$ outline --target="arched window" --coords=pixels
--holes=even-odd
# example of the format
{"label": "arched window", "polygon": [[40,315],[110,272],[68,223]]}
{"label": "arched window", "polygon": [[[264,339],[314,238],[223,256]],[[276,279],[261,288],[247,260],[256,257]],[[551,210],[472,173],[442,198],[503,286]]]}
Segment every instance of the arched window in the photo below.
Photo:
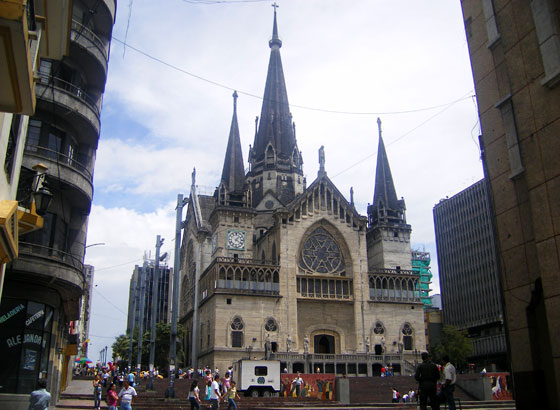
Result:
{"label": "arched window", "polygon": [[412,328],[409,323],[405,323],[402,329],[403,341],[404,350],[413,350],[413,333],[414,333]]}
{"label": "arched window", "polygon": [[272,263],[276,263],[277,262],[276,251],[276,245],[274,241],[273,240],[271,255],[271,259]]}
{"label": "arched window", "polygon": [[244,325],[240,317],[235,317],[232,321],[230,326],[231,330],[231,341],[232,347],[243,347],[243,333]]}

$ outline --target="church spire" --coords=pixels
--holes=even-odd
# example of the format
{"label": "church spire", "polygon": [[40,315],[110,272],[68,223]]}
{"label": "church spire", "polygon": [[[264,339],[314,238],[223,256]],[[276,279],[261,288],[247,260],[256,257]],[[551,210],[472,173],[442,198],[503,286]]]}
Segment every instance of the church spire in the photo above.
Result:
{"label": "church spire", "polygon": [[378,208],[381,202],[385,208],[396,209],[398,201],[386,152],[382,136],[381,123],[380,117],[377,119],[379,136],[377,160],[374,197],[373,200],[373,205],[378,206]]}
{"label": "church spire", "polygon": [[277,5],[273,3],[274,11],[274,17],[272,37],[269,44],[271,50],[262,108],[259,125],[253,146],[254,152],[254,160],[258,162],[264,160],[266,152],[267,154],[270,146],[274,152],[274,156],[278,159],[287,159],[291,158],[296,143],[292,123],[292,116],[290,112],[287,93],[280,52],[282,41],[279,39],[276,12]]}
{"label": "church spire", "polygon": [[381,222],[406,223],[404,214],[405,210],[404,199],[398,200],[382,136],[381,123],[380,117],[377,120],[378,126],[379,138],[377,159],[375,183],[375,187],[373,200],[373,204],[368,207],[368,214],[370,223]]}
{"label": "church spire", "polygon": [[230,196],[233,195],[242,195],[245,189],[245,178],[244,167],[237,116],[237,101],[238,95],[236,91],[233,94],[233,114],[228,141],[221,180],[220,189],[224,188]]}

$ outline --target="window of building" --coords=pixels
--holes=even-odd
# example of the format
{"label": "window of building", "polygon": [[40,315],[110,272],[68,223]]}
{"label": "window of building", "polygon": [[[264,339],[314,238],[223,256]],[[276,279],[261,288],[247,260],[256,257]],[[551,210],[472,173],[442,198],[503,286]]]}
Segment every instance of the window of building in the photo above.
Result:
{"label": "window of building", "polygon": [[53,309],[47,305],[26,300],[7,297],[3,297],[0,306],[0,337],[4,342],[0,344],[0,352],[3,361],[0,376],[0,393],[28,394],[36,388],[36,382],[39,377],[47,377],[51,334],[53,318]]}
{"label": "window of building", "polygon": [[341,276],[345,276],[345,261],[340,249],[336,241],[325,229],[320,227],[314,230],[305,241],[300,254],[300,266],[305,270],[313,273],[324,274],[329,274]]}
{"label": "window of building", "polygon": [[271,318],[269,319],[268,319],[265,325],[265,330],[269,332],[274,332],[278,330],[278,326],[275,320]]}
{"label": "window of building", "polygon": [[406,323],[403,327],[402,332],[403,336],[403,340],[404,350],[413,350],[413,330],[410,325],[410,324]]}
{"label": "window of building", "polygon": [[382,323],[378,321],[379,322],[376,322],[374,329],[374,333],[378,335],[380,335],[384,334],[385,330]]}
{"label": "window of building", "polygon": [[243,332],[244,326],[242,321],[239,317],[235,317],[237,318],[234,318],[230,326],[231,330],[231,335],[232,347],[243,347]]}
{"label": "window of building", "polygon": [[8,181],[11,182],[12,175],[13,169],[18,143],[22,116],[18,114],[13,115],[6,148],[6,154],[5,159],[4,168]]}

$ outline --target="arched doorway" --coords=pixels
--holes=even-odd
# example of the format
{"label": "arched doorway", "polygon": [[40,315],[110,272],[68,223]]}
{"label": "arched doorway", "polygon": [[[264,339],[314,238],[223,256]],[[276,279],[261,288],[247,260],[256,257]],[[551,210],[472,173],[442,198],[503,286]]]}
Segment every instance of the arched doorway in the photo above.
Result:
{"label": "arched doorway", "polygon": [[383,348],[381,344],[376,344],[374,347],[375,356],[376,355],[382,355],[383,353]]}
{"label": "arched doorway", "polygon": [[314,335],[314,353],[319,354],[335,354],[335,341],[334,336],[325,334]]}

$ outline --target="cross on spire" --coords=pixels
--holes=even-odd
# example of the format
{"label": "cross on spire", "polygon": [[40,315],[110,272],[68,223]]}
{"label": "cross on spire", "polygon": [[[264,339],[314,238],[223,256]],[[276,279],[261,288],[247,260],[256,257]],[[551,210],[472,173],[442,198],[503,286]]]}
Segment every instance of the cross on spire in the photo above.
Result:
{"label": "cross on spire", "polygon": [[271,5],[274,9],[274,12],[276,12],[276,9],[280,6],[275,2]]}

